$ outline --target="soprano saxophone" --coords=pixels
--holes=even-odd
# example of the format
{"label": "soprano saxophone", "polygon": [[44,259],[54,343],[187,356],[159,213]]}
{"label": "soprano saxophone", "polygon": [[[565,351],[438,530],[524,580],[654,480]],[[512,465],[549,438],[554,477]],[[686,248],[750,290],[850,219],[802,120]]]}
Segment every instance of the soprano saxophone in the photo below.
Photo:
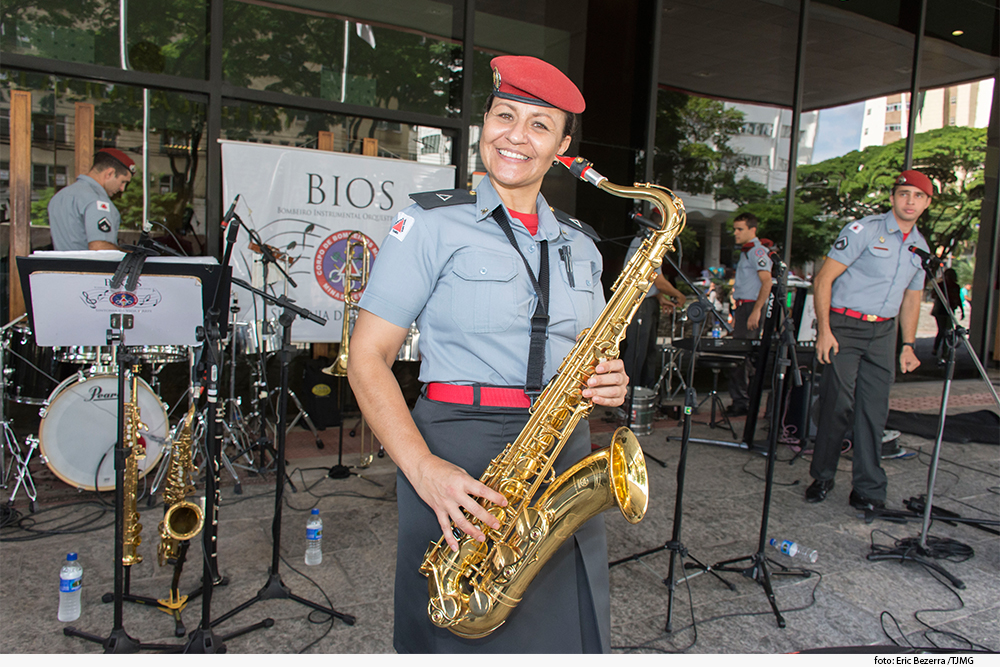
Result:
{"label": "soprano saxophone", "polygon": [[194,493],[195,489],[192,479],[195,468],[193,461],[192,436],[192,427],[195,411],[195,406],[193,401],[171,451],[168,470],[163,493],[164,509],[163,520],[159,523],[160,543],[158,550],[158,562],[161,567],[179,556],[180,543],[192,539],[202,530],[204,522],[204,512],[198,504],[187,500],[187,496]]}
{"label": "soprano saxophone", "polygon": [[[663,256],[686,224],[683,203],[670,191],[653,184],[636,184],[632,187],[611,184],[581,158],[558,158],[574,175],[616,196],[650,201],[658,208],[664,223],[640,246],[612,287],[614,294],[592,327],[580,333],[578,341],[532,407],[529,420],[515,441],[490,462],[480,481],[507,497],[507,508],[483,501],[487,510],[501,522],[495,531],[466,512],[467,518],[485,533],[487,540],[481,544],[465,534],[458,539],[459,549],[453,553],[443,537],[429,546],[419,572],[428,577],[429,598],[428,615],[433,623],[463,637],[474,638],[487,636],[505,622],[536,575],[565,540],[589,520],[617,504],[624,517],[633,525],[643,519],[648,501],[648,483],[643,454],[636,438],[627,427],[616,430],[610,446],[588,455],[556,479],[552,466],[576,424],[592,410],[593,404],[581,394],[599,362],[617,357],[625,330],[651,286]],[[535,499],[544,483],[549,487]]]}
{"label": "soprano saxophone", "polygon": [[138,432],[147,428],[141,421],[140,409],[138,405],[138,374],[140,369],[139,365],[133,365],[131,373],[131,392],[129,401],[125,403],[125,429],[124,439],[128,452],[125,459],[123,487],[124,501],[123,555],[122,564],[126,566],[135,565],[142,562],[142,556],[137,552],[141,539],[140,533],[142,529],[137,508],[138,461],[146,456],[145,446]]}

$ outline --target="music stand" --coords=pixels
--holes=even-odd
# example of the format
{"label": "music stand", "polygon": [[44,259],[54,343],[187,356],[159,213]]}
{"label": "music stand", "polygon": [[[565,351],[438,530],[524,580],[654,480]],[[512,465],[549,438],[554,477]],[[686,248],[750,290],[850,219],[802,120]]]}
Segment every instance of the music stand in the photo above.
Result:
{"label": "music stand", "polygon": [[[107,638],[80,631],[71,626],[64,628],[64,634],[103,644],[106,653],[132,653],[142,649],[177,650],[177,645],[145,644],[131,637],[124,628],[122,608],[130,579],[123,563],[125,510],[124,467],[126,455],[124,436],[125,375],[129,356],[126,352],[126,331],[129,345],[193,345],[196,341],[196,326],[202,316],[206,285],[218,279],[218,267],[211,258],[199,258],[195,261],[158,262],[154,257],[145,266],[146,271],[140,278],[134,263],[128,263],[133,273],[130,280],[133,290],[122,289],[114,277],[126,263],[115,262],[124,255],[116,250],[94,259],[91,253],[45,253],[16,259],[25,295],[25,301],[37,344],[45,346],[118,346],[118,396],[117,441],[115,447],[115,501],[114,614],[113,627]],[[59,326],[72,321],[72,327]]]}

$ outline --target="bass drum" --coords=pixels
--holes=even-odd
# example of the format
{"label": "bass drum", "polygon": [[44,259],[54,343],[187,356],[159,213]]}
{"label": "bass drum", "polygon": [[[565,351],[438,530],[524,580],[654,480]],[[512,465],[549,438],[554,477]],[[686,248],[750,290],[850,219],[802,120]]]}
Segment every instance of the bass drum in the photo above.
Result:
{"label": "bass drum", "polygon": [[31,327],[26,324],[20,323],[10,328],[5,334],[8,347],[4,372],[7,378],[7,398],[21,404],[36,405],[43,405],[57,383],[58,365],[54,356],[54,349],[50,347],[41,347],[36,344]]}
{"label": "bass drum", "polygon": [[[68,379],[58,386],[40,412],[39,448],[44,461],[56,476],[71,486],[87,490],[107,491],[115,489],[114,449],[118,432],[118,375],[99,375],[84,377],[77,375]],[[166,410],[159,398],[143,379],[137,381],[140,420],[146,427],[139,432],[146,449],[146,456],[138,461],[139,478],[156,466],[163,454],[169,428]]]}

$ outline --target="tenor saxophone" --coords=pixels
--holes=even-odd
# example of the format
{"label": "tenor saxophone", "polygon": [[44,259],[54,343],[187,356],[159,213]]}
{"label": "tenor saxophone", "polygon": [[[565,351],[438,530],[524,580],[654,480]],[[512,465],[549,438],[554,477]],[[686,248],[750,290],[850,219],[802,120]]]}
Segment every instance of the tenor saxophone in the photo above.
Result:
{"label": "tenor saxophone", "polygon": [[[591,518],[616,505],[631,524],[643,518],[648,503],[648,483],[643,454],[635,437],[627,427],[616,430],[611,445],[582,459],[556,479],[552,466],[576,424],[592,410],[593,404],[581,394],[598,363],[618,357],[619,344],[629,323],[652,284],[656,270],[685,223],[684,203],[671,192],[654,184],[615,185],[592,169],[586,160],[559,157],[561,162],[576,176],[616,196],[649,201],[659,209],[663,222],[628,262],[612,288],[614,294],[593,325],[584,332],[530,410],[530,418],[518,437],[490,462],[480,481],[504,495],[509,504],[504,508],[485,501],[484,506],[501,524],[496,531],[466,512],[467,518],[486,534],[484,544],[462,534],[457,552],[452,552],[443,537],[429,546],[419,572],[428,577],[429,598],[428,615],[433,623],[465,638],[479,638],[490,634],[504,623],[533,579],[562,543]],[[544,483],[549,487],[538,496]]]}
{"label": "tenor saxophone", "polygon": [[137,507],[138,461],[146,457],[145,446],[138,432],[147,428],[141,421],[140,409],[138,405],[138,374],[140,369],[139,365],[133,365],[131,373],[131,393],[129,401],[125,403],[125,427],[124,440],[128,451],[125,460],[123,485],[124,499],[124,519],[122,564],[126,566],[135,565],[142,562],[142,556],[137,552],[141,539],[142,524],[138,522],[140,517]]}
{"label": "tenor saxophone", "polygon": [[159,525],[160,542],[157,553],[159,566],[163,566],[178,557],[180,550],[180,543],[192,539],[202,530],[204,522],[204,512],[199,505],[186,499],[195,489],[192,479],[195,468],[193,461],[192,436],[192,425],[196,406],[192,403],[176,440],[173,444],[163,493],[164,515]]}

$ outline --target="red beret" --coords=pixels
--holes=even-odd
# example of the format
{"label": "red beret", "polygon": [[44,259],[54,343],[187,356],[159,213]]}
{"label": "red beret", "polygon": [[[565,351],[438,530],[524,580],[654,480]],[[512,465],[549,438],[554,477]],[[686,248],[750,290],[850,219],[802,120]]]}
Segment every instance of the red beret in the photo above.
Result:
{"label": "red beret", "polygon": [[896,178],[896,185],[907,185],[915,187],[921,190],[930,197],[934,197],[934,191],[932,182],[927,176],[920,172],[915,170],[905,170]]}
{"label": "red beret", "polygon": [[98,151],[100,153],[105,153],[112,157],[126,167],[130,172],[134,174],[136,170],[134,161],[126,154],[120,150],[115,148],[103,148]]}
{"label": "red beret", "polygon": [[558,108],[571,113],[582,113],[585,108],[585,102],[581,93],[574,83],[559,69],[544,61],[530,56],[500,56],[492,60],[494,96],[529,104]]}

